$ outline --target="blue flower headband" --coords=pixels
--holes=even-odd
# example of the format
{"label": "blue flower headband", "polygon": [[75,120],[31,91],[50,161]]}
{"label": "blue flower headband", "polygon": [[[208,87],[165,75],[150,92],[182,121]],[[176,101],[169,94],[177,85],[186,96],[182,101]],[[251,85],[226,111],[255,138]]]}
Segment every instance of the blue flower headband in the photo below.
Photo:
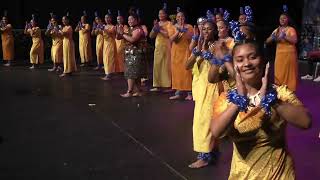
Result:
{"label": "blue flower headband", "polygon": [[99,15],[97,11],[95,11],[94,14],[95,17],[99,17]]}
{"label": "blue flower headband", "polygon": [[283,11],[284,13],[288,13],[288,7],[285,3],[283,6]]}
{"label": "blue flower headband", "polygon": [[245,9],[246,21],[248,21],[252,22],[253,20],[253,12],[250,6],[245,6]]}
{"label": "blue flower headband", "polygon": [[229,17],[230,19],[230,14],[226,9],[223,14],[223,19],[226,21],[228,21]]}
{"label": "blue flower headband", "polygon": [[176,10],[178,14],[180,11],[181,13],[181,8],[179,7],[178,6]]}
{"label": "blue flower headband", "polygon": [[240,15],[243,15],[244,14],[244,10],[243,7],[240,7]]}
{"label": "blue flower headband", "polygon": [[163,3],[163,8],[161,8],[165,11],[167,11],[167,3]]}
{"label": "blue flower headband", "polygon": [[87,16],[87,14],[86,10],[83,10],[83,16]]}
{"label": "blue flower headband", "polygon": [[206,16],[208,20],[212,20],[214,15],[210,10],[207,10],[206,15]]}
{"label": "blue flower headband", "polygon": [[118,9],[117,14],[118,16],[122,16],[121,13],[120,9],[119,11]]}
{"label": "blue flower headband", "polygon": [[230,28],[232,31],[232,35],[234,36],[234,40],[237,42],[241,42],[241,41],[245,40],[246,36],[243,32],[240,31],[239,23],[240,22],[236,21],[233,20],[229,22]]}

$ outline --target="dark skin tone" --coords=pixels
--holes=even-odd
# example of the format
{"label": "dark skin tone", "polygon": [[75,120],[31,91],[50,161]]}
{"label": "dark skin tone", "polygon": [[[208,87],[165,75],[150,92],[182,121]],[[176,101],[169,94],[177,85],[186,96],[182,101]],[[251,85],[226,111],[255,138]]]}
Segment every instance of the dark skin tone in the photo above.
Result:
{"label": "dark skin tone", "polygon": [[[260,90],[260,96],[262,97],[266,94],[268,86],[268,80],[269,64],[265,65],[265,61],[257,52],[256,48],[251,44],[244,44],[236,47],[234,51],[233,61],[235,66],[236,76],[236,86],[238,94],[246,96],[257,94]],[[284,102],[280,102],[274,107],[276,112],[281,118],[285,120],[289,123],[299,128],[307,129],[311,127],[311,117],[308,111],[302,106],[295,106],[291,104]],[[234,122],[239,112],[238,106],[232,103],[231,103],[224,112],[214,119],[214,123],[211,124],[211,131],[214,137],[217,138],[223,133],[228,126]]]}

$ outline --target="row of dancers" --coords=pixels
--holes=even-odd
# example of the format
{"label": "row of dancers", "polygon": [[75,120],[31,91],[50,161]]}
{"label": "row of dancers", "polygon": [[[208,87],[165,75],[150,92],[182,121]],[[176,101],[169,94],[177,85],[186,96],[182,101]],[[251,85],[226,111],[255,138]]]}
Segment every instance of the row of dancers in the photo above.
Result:
{"label": "row of dancers", "polygon": [[[178,7],[174,23],[168,20],[166,4],[159,11],[158,17],[149,35],[144,25],[139,24],[139,17],[135,11],[129,12],[128,27],[122,23],[111,25],[111,16],[107,13],[104,24],[98,15],[92,28],[86,21],[86,15],[82,16],[80,21],[75,30],[79,32],[79,50],[82,64],[88,63],[88,59],[92,56],[88,50],[90,42],[90,34],[97,36],[97,64],[104,66],[106,80],[110,80],[110,74],[115,71],[115,61],[123,61],[124,75],[127,81],[127,91],[120,96],[126,98],[143,95],[140,88],[140,79],[146,76],[146,37],[155,38],[153,77],[153,87],[149,91],[162,91],[175,90],[175,94],[169,99],[181,99],[184,93],[187,100],[193,99],[195,103],[193,121],[193,150],[198,153],[196,160],[188,166],[195,169],[207,166],[216,159],[219,151],[218,139],[227,135],[233,142],[233,154],[229,179],[295,179],[295,174],[292,159],[286,148],[285,129],[287,122],[303,129],[309,128],[311,124],[311,118],[301,102],[294,93],[296,89],[298,72],[296,47],[297,37],[295,29],[289,25],[289,18],[287,6],[284,7],[279,19],[279,25],[263,43],[267,44],[276,43],[277,47],[275,63],[275,75],[274,84],[270,83],[268,75],[270,66],[264,55],[263,47],[255,39],[255,32],[252,9],[248,6],[240,10],[239,21],[229,21],[230,14],[227,10],[215,14],[210,11],[206,11],[206,16],[198,18],[196,27],[185,22],[185,13]],[[67,15],[62,18],[63,26],[59,26],[53,15],[46,33],[53,37],[52,56],[54,66],[52,70],[59,69],[59,64],[63,63],[63,72],[62,77],[76,71],[77,67],[75,61],[74,45],[72,37],[73,30]],[[40,33],[40,29],[33,18],[30,25],[26,24],[25,33],[32,37],[33,43],[30,53],[30,61],[33,65],[42,62],[41,52],[43,47]],[[62,39],[60,61],[56,61],[58,55],[54,43]],[[116,40],[120,40],[124,43],[123,50],[118,50],[116,46]],[[103,41],[103,46],[98,43]]]}

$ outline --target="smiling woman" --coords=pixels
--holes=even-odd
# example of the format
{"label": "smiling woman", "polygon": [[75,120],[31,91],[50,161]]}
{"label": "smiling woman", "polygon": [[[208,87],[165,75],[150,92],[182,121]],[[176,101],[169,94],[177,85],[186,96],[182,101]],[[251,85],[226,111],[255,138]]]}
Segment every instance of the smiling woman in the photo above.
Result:
{"label": "smiling woman", "polygon": [[233,50],[233,61],[235,66],[236,76],[236,89],[232,90],[227,93],[222,93],[218,100],[215,102],[213,110],[213,119],[211,125],[212,135],[216,138],[223,134],[228,136],[232,139],[234,148],[229,179],[295,179],[295,173],[293,165],[293,161],[286,148],[285,130],[287,122],[299,128],[305,129],[309,128],[311,124],[311,119],[309,114],[295,94],[285,86],[276,86],[268,84],[268,74],[269,66],[264,59],[262,52],[256,42],[252,41],[246,41],[241,44],[237,44]]}

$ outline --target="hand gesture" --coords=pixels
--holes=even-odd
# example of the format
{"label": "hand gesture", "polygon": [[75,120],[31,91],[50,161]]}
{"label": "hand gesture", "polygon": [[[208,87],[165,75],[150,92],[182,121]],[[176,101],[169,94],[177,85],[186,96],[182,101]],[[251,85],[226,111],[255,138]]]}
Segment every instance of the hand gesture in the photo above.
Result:
{"label": "hand gesture", "polygon": [[268,78],[269,68],[270,66],[269,61],[266,65],[265,70],[264,77],[263,75],[262,81],[262,85],[259,91],[260,91],[260,96],[263,97],[265,96],[267,91],[268,85]]}
{"label": "hand gesture", "polygon": [[197,26],[195,24],[193,27],[193,34],[194,36],[198,36],[199,34],[199,30]]}
{"label": "hand gesture", "polygon": [[247,94],[247,90],[243,82],[240,72],[239,67],[235,65],[234,67],[236,75],[235,74],[236,84],[236,88],[239,95],[246,96]]}

